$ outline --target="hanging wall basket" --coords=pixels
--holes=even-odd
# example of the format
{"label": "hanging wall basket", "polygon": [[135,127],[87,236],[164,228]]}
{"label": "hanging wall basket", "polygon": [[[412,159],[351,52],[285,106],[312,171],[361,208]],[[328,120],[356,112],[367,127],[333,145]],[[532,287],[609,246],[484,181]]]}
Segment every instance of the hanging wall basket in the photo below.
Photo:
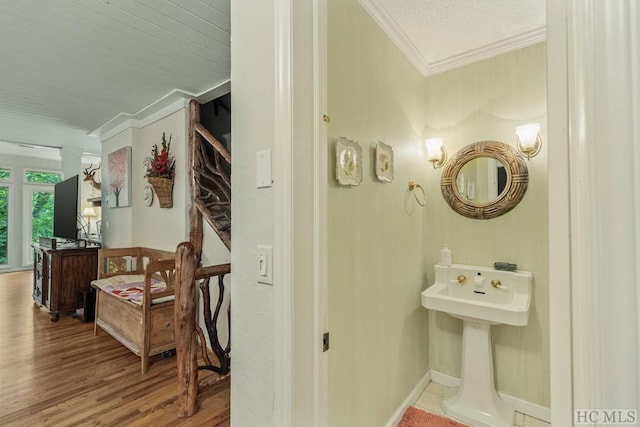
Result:
{"label": "hanging wall basket", "polygon": [[166,178],[160,177],[147,177],[148,181],[152,186],[156,194],[161,208],[172,208],[173,204],[172,197],[173,183],[174,183],[173,179]]}

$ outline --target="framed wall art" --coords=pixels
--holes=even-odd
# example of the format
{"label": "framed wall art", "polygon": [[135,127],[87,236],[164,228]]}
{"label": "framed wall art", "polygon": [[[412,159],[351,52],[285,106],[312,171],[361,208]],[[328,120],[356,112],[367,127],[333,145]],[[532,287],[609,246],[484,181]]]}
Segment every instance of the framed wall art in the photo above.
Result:
{"label": "framed wall art", "polygon": [[375,174],[378,180],[385,182],[392,182],[394,177],[394,155],[392,147],[382,142],[378,142],[375,151]]}
{"label": "framed wall art", "polygon": [[108,178],[106,192],[107,190],[107,204],[109,208],[126,207],[131,206],[131,146],[126,146],[108,154]]}
{"label": "framed wall art", "polygon": [[362,149],[358,143],[343,137],[339,137],[336,143],[336,179],[340,185],[349,186],[356,186],[361,184],[363,175],[362,169]]}

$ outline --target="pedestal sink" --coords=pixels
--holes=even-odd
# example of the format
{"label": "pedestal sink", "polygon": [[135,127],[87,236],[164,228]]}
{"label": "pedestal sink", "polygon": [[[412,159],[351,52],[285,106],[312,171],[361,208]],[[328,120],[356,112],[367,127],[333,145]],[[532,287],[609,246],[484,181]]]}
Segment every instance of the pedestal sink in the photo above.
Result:
{"label": "pedestal sink", "polygon": [[516,326],[525,326],[528,322],[531,293],[532,273],[524,271],[501,271],[488,267],[481,267],[454,264],[449,266],[435,265],[435,283],[421,293],[422,305],[426,308],[444,312],[463,321],[463,334],[461,383],[454,396],[443,401],[444,412],[450,417],[477,427],[512,427],[515,410],[500,399],[495,389],[494,382],[491,344],[490,325],[505,324]]}

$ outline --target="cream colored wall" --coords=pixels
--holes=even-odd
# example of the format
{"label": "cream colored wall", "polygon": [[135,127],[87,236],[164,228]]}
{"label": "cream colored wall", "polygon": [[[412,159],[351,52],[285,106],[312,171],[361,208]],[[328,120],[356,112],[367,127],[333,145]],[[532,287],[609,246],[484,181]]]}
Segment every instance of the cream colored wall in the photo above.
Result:
{"label": "cream colored wall", "polygon": [[[329,352],[329,426],[380,426],[386,423],[429,369],[427,311],[421,307],[420,292],[426,287],[424,242],[432,235],[423,227],[430,209],[421,208],[407,191],[409,179],[424,184],[429,171],[425,166],[424,150],[419,135],[425,124],[425,80],[355,0],[330,0],[328,11],[328,113],[331,119],[328,129],[329,170],[328,209],[328,249],[329,327],[331,335],[331,348]],[[335,141],[339,135],[358,141],[363,149],[363,183],[356,187],[339,187],[335,179]],[[392,183],[379,183],[374,176],[374,149],[378,139],[394,147],[395,177]],[[432,199],[437,195],[429,193],[427,198]]]}
{"label": "cream colored wall", "polygon": [[[188,179],[188,111],[183,108],[141,128],[130,128],[104,142],[103,149],[103,165],[107,164],[106,157],[109,153],[125,145],[132,145],[132,194],[131,207],[112,209],[102,208],[103,220],[110,222],[109,231],[103,221],[103,243],[107,247],[142,246],[174,251],[179,243],[189,240],[189,221],[190,189]],[[173,208],[161,208],[156,194],[152,204],[149,208],[143,203],[143,190],[147,182],[145,176],[144,158],[150,156],[153,144],[161,145],[162,132],[172,136],[171,151],[176,161],[176,172],[173,193]],[[230,262],[230,253],[205,221],[203,242],[202,265],[212,265]],[[226,299],[218,324],[220,341],[224,347],[228,339],[228,323],[226,317],[230,277],[225,277]],[[216,303],[218,296],[218,286],[216,280],[210,284],[212,302]],[[202,313],[202,302],[199,298],[198,314],[200,326],[205,329]],[[128,227],[119,226],[128,223]]]}
{"label": "cream colored wall", "polygon": [[[174,251],[179,243],[188,239],[188,203],[190,199],[188,183],[188,156],[186,139],[188,134],[188,113],[185,108],[180,110],[140,129],[140,137],[134,148],[132,156],[132,201],[134,216],[134,240],[136,245]],[[175,157],[175,175],[173,193],[173,208],[161,208],[156,194],[150,207],[145,206],[143,200],[143,190],[147,182],[145,175],[144,159],[151,156],[151,151],[154,144],[161,146],[163,131],[167,138],[172,137],[170,153]]]}
{"label": "cream colored wall", "polygon": [[[107,165],[108,154],[124,146],[132,146],[131,175],[131,207],[111,208],[107,206],[102,207],[103,225],[103,244],[107,247],[142,246],[174,251],[179,243],[188,239],[188,207],[189,193],[187,179],[187,167],[188,157],[186,140],[187,136],[187,111],[183,108],[141,128],[129,128],[103,142],[102,157],[102,164]],[[176,173],[174,183],[172,208],[160,208],[156,194],[151,207],[145,206],[143,200],[143,190],[147,182],[145,176],[144,158],[150,156],[153,144],[161,144],[162,132],[172,136],[171,151],[176,161]]]}
{"label": "cream colored wall", "polygon": [[[429,282],[433,281],[433,265],[439,261],[439,251],[446,242],[452,251],[454,263],[490,266],[496,261],[516,262],[520,269],[533,271],[533,297],[529,323],[526,327],[496,326],[492,328],[496,384],[499,391],[547,407],[550,403],[549,367],[548,240],[547,197],[548,193],[547,170],[546,67],[546,44],[538,44],[530,47],[427,78],[426,88],[428,136],[442,136],[450,155],[467,144],[482,140],[496,140],[515,146],[515,126],[530,122],[539,122],[544,146],[539,155],[527,163],[530,178],[527,192],[518,206],[504,216],[489,220],[469,219],[455,213],[446,203],[441,195],[439,185],[441,170],[428,170],[427,191],[431,197],[427,211],[426,235]],[[429,316],[430,356],[432,370],[460,377],[462,322],[445,314],[431,312]]]}
{"label": "cream colored wall", "polygon": [[[136,195],[136,191],[132,187],[132,205],[128,207],[111,208],[106,205],[106,195],[108,183],[105,183],[105,188],[102,192],[102,208],[103,234],[102,245],[106,247],[128,247],[133,245],[133,208]],[[129,128],[102,142],[102,163],[106,168],[108,164],[108,154],[121,148],[127,146],[134,146],[139,130],[133,128]],[[103,176],[107,182],[108,173],[106,170]],[[134,169],[134,164],[132,160],[132,169]]]}

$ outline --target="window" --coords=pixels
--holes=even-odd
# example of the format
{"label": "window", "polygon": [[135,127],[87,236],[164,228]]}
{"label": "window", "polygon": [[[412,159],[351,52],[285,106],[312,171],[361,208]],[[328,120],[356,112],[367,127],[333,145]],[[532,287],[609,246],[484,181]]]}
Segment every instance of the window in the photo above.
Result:
{"label": "window", "polygon": [[62,174],[58,172],[36,171],[31,170],[27,170],[25,173],[25,182],[30,183],[37,183],[54,184],[58,183],[62,181]]}
{"label": "window", "polygon": [[0,265],[4,265],[8,264],[8,241],[9,209],[9,187],[5,185],[4,187],[0,181]]}
{"label": "window", "polygon": [[32,238],[30,243],[37,243],[39,237],[53,237],[53,222],[54,194],[53,189],[43,188],[36,188],[31,190],[31,232]]}
{"label": "window", "polygon": [[53,237],[54,192],[54,184],[58,183],[62,181],[62,176],[61,172],[34,170],[24,170],[24,177],[23,204],[25,213],[30,213],[30,215],[25,215],[23,220],[24,240],[24,256],[27,263],[33,261],[33,252],[31,249],[31,245],[38,242],[40,237]]}
{"label": "window", "polygon": [[8,248],[9,228],[9,198],[10,190],[9,183],[11,180],[11,170],[7,168],[0,168],[0,265],[8,265],[8,254],[9,246]]}

